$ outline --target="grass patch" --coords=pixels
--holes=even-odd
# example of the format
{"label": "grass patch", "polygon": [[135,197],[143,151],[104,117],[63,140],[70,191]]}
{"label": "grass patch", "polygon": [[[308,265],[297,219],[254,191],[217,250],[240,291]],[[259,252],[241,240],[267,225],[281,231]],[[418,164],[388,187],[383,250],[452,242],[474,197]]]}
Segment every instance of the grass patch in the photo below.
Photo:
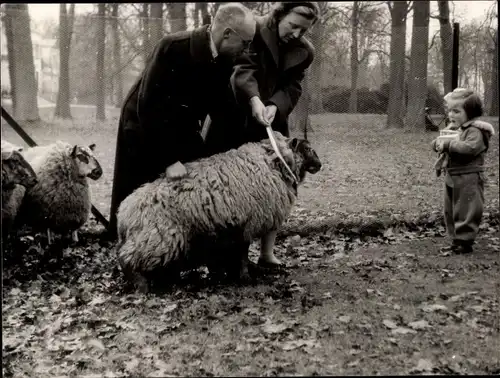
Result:
{"label": "grass patch", "polygon": [[[338,229],[340,220],[346,221],[352,218],[373,219],[369,217],[413,220],[434,213],[441,213],[443,193],[443,178],[436,178],[433,165],[437,156],[430,148],[430,143],[438,133],[409,133],[402,130],[384,129],[386,116],[365,114],[325,114],[311,117],[313,131],[308,136],[325,166],[317,175],[309,175],[300,190],[297,205],[283,230],[287,233],[306,233],[310,230]],[[50,143],[58,139],[76,143],[97,143],[96,154],[103,168],[103,176],[96,182],[91,183],[94,205],[108,218],[109,213],[119,109],[107,109],[108,120],[104,122],[95,122],[95,111],[91,108],[73,108],[73,121],[59,121],[52,118],[53,109],[44,108],[39,111],[43,120],[42,124],[26,126],[25,130],[40,144]],[[499,156],[498,133],[498,119],[490,118],[485,119],[493,124],[497,132],[492,140],[486,163],[486,170],[485,205],[487,209],[497,209],[499,183],[498,168]],[[13,143],[24,143],[2,119],[2,136]]]}

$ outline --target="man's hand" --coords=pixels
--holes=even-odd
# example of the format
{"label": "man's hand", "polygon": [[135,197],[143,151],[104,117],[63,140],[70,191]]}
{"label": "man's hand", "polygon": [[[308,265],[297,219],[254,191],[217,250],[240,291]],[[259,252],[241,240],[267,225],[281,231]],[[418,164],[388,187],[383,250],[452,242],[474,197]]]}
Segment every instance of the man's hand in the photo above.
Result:
{"label": "man's hand", "polygon": [[265,111],[265,117],[268,123],[268,124],[272,124],[276,115],[277,110],[277,106],[273,104],[266,106]]}
{"label": "man's hand", "polygon": [[269,126],[269,124],[267,121],[266,112],[266,108],[258,96],[255,96],[250,99],[250,103],[252,110],[252,116],[261,124],[265,126]]}
{"label": "man's hand", "polygon": [[167,167],[166,172],[166,177],[169,179],[179,179],[185,176],[186,176],[187,172],[185,166],[179,161]]}

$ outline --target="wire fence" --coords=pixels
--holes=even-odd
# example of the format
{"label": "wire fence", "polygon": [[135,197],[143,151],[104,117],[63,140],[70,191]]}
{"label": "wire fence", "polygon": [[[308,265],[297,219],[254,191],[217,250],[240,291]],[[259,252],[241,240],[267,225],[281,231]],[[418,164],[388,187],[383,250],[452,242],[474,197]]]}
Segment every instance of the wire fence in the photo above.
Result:
{"label": "wire fence", "polygon": [[[366,6],[360,14],[359,28],[354,32],[349,17],[349,4],[343,8],[330,7],[328,13],[307,35],[315,47],[315,58],[302,83],[303,93],[289,120],[293,135],[308,137],[317,147],[328,165],[334,166],[339,158],[342,164],[349,163],[346,157],[339,157],[339,148],[348,154],[347,146],[358,152],[358,143],[370,143],[355,138],[368,138],[386,127],[392,100],[392,115],[401,126],[416,118],[416,128],[430,128],[424,113],[429,112],[436,127],[444,116],[442,97],[444,93],[443,52],[439,29],[400,27],[391,30],[391,17],[385,5]],[[116,132],[118,115],[126,95],[141,73],[145,62],[159,38],[175,29],[193,29],[209,19],[216,7],[212,3],[204,10],[192,2],[184,6],[186,17],[173,18],[174,10],[169,7],[163,18],[141,17],[141,4],[121,4],[118,12],[113,8],[116,4],[106,4],[106,17],[98,17],[95,12],[67,16],[63,25],[57,21],[43,24],[31,22],[25,11],[1,9],[1,69],[2,105],[12,110],[12,79],[16,80],[17,101],[37,105],[38,114],[46,121],[53,122],[60,86],[67,85],[67,94],[73,119],[71,124],[80,123],[82,127],[94,117],[97,106],[99,84],[104,84],[104,96],[101,104],[106,110],[107,121],[103,127]],[[498,69],[495,62],[495,39],[490,38],[491,24],[485,23],[462,26],[461,32],[458,85],[474,88],[484,99],[487,113],[498,100],[498,90],[491,84],[496,78]],[[106,145],[107,178],[108,191],[101,202],[105,215],[108,205],[116,138],[113,134],[100,142]],[[305,189],[313,198],[315,190],[328,191],[331,180],[348,179],[344,176],[328,177],[324,174],[310,179],[310,189]],[[330,202],[325,195],[310,203],[300,205],[312,211],[330,212]],[[104,59],[102,72],[96,72],[99,34],[104,31]],[[391,42],[391,34],[399,36],[400,52],[395,52],[398,46]],[[22,122],[24,111],[13,109],[14,117]],[[67,67],[66,84],[60,81],[63,67]],[[259,5],[255,12],[265,13],[269,9]],[[29,84],[31,71],[34,77],[34,85]],[[14,46],[9,48],[9,40],[14,40]],[[61,48],[70,54],[61,54]],[[399,71],[399,76],[390,71]]]}

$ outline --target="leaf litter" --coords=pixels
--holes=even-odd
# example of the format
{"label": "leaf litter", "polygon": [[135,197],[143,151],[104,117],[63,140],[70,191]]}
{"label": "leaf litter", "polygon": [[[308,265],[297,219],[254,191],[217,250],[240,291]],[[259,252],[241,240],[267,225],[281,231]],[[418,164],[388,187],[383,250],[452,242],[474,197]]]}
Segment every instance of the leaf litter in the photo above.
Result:
{"label": "leaf litter", "polygon": [[[415,369],[421,373],[490,372],[498,368],[486,357],[476,356],[477,363],[454,363],[450,355],[438,354],[436,359],[424,357],[425,363],[394,352],[392,348],[428,351],[433,344],[455,348],[478,345],[499,335],[493,315],[498,311],[498,299],[491,295],[499,268],[493,255],[479,254],[453,260],[436,257],[436,243],[417,238],[408,241],[407,235],[393,231],[390,243],[379,244],[354,238],[339,237],[334,243],[320,236],[290,238],[295,253],[311,264],[297,266],[291,275],[270,275],[254,286],[243,287],[185,283],[164,294],[143,296],[123,291],[123,281],[119,270],[110,270],[116,263],[112,254],[102,254],[101,245],[90,244],[95,250],[90,264],[77,246],[67,252],[61,266],[37,270],[36,274],[20,267],[7,269],[4,274],[3,303],[4,354],[6,371],[23,371],[26,376],[39,376],[43,371],[54,376],[70,374],[72,365],[78,364],[82,376],[145,375],[152,376],[179,375],[180,371],[193,375],[240,375],[248,371],[258,375],[266,373],[265,365],[249,363],[273,354],[272,360],[278,364],[283,355],[296,356],[286,364],[287,374],[359,374],[394,373],[397,365],[401,374]],[[453,288],[448,288],[440,281],[442,272],[455,273]],[[277,257],[285,257],[289,240],[278,240]],[[37,255],[28,255],[23,259],[26,267],[36,266]],[[218,353],[217,348],[228,341],[233,346]],[[339,248],[343,248],[343,258],[333,259]],[[226,360],[239,361],[237,365],[224,365]],[[488,251],[488,233],[482,246]],[[358,340],[359,347],[353,348],[352,339]],[[186,357],[199,356],[191,364]],[[310,364],[300,365],[309,355]],[[309,248],[314,250],[314,258],[308,255]],[[41,361],[35,365],[24,361]],[[336,362],[332,364],[332,352]]]}

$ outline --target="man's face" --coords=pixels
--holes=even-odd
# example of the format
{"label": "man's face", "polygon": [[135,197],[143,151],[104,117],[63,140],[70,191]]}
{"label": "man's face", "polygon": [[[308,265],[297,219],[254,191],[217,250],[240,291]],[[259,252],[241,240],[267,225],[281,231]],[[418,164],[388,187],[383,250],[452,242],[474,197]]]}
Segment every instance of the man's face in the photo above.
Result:
{"label": "man's face", "polygon": [[252,41],[255,33],[255,24],[250,24],[237,29],[226,28],[224,32],[222,41],[219,50],[220,54],[229,58],[234,59],[243,54],[247,52]]}
{"label": "man's face", "polygon": [[278,27],[278,31],[280,40],[284,43],[288,43],[296,40],[303,36],[306,32],[313,24],[313,20],[309,20],[302,16],[292,11],[288,14],[279,22]]}

